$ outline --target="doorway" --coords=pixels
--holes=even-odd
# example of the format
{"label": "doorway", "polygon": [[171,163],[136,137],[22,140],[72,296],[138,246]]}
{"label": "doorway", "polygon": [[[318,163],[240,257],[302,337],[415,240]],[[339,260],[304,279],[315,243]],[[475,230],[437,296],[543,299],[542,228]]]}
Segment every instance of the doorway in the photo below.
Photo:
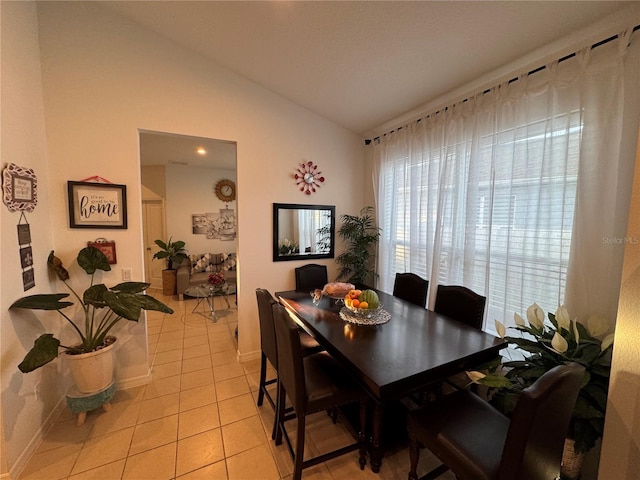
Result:
{"label": "doorway", "polygon": [[154,131],[139,130],[142,196],[143,231],[145,254],[145,274],[148,282],[162,287],[162,270],[167,267],[164,261],[153,260],[153,255],[157,250],[155,239],[183,241],[188,254],[197,255],[212,253],[237,254],[237,228],[232,235],[212,235],[198,227],[194,219],[219,219],[225,211],[225,219],[229,214],[235,219],[237,215],[237,198],[226,200],[217,195],[216,186],[224,180],[236,184],[236,142]]}

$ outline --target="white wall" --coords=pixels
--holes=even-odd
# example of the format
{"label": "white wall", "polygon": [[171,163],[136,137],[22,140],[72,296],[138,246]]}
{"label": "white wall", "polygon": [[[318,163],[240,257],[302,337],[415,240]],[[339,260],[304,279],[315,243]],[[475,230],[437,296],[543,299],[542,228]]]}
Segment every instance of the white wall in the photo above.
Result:
{"label": "white wall", "polygon": [[623,272],[615,334],[611,378],[598,478],[605,480],[637,479],[640,471],[640,342],[638,338],[638,326],[640,322],[640,167],[640,141],[638,147],[631,206],[627,233]]}
{"label": "white wall", "polygon": [[2,315],[0,334],[2,428],[0,474],[4,475],[26,457],[25,449],[29,443],[33,446],[64,391],[65,382],[58,379],[59,359],[31,374],[23,374],[16,368],[38,335],[46,331],[57,333],[61,324],[53,315],[45,331],[43,316],[26,311],[6,311],[13,301],[24,295],[50,292],[55,282],[50,282],[45,262],[53,243],[51,223],[52,208],[49,195],[47,158],[36,10],[35,3],[17,2],[0,2],[1,30],[1,63],[2,79],[0,95],[1,111],[1,129],[0,152],[3,168],[9,163],[14,163],[34,170],[38,184],[38,204],[33,212],[25,214],[30,227],[34,260],[35,287],[24,293],[22,285],[16,226],[20,220],[20,212],[9,212],[5,205],[0,205],[0,250],[2,254],[0,268],[0,299]]}
{"label": "white wall", "polygon": [[223,241],[219,239],[207,239],[206,235],[198,234],[193,234],[192,223],[192,214],[218,213],[222,209],[233,209],[237,217],[237,201],[232,201],[227,204],[218,199],[214,192],[214,186],[220,179],[228,179],[236,182],[236,172],[232,170],[174,165],[168,165],[167,170],[167,182],[166,189],[167,237],[171,236],[175,240],[185,241],[188,254],[215,253],[231,253],[236,252],[236,241]]}
{"label": "white wall", "polygon": [[[293,268],[305,262],[271,262],[272,202],[334,204],[338,214],[356,212],[363,206],[361,181],[364,153],[360,137],[272,93],[110,13],[92,2],[44,2],[37,4],[37,20],[34,3],[2,2],[2,162],[11,161],[34,168],[40,180],[40,205],[30,217],[36,262],[42,262],[51,248],[68,264],[86,241],[106,234],[118,244],[118,266],[103,279],[107,285],[121,280],[120,268],[131,267],[135,280],[143,277],[143,253],[140,204],[139,129],[237,141],[237,162],[239,285],[239,352],[244,359],[259,352],[259,333],[254,291],[258,286],[274,291],[294,287]],[[16,470],[20,454],[24,454],[65,390],[46,369],[26,376],[15,370],[33,336],[24,334],[12,312],[2,324],[2,413],[5,441],[2,449],[8,468]],[[81,230],[68,228],[66,182],[95,175],[127,185],[129,227],[125,230]],[[143,378],[148,374],[145,322],[132,328],[127,326],[116,333],[126,339],[117,356],[119,381]],[[18,216],[2,210],[2,311],[23,293],[16,279],[20,271],[18,257],[5,252],[17,251],[15,228]],[[320,165],[327,179],[318,193],[309,198],[297,190],[292,176],[297,163],[310,160]],[[54,291],[42,266],[36,273],[36,292]],[[34,384],[41,376],[46,398],[33,399]],[[325,261],[332,277],[337,271],[334,261]],[[31,331],[42,329],[33,321],[25,328]],[[38,63],[38,34],[41,57]]]}

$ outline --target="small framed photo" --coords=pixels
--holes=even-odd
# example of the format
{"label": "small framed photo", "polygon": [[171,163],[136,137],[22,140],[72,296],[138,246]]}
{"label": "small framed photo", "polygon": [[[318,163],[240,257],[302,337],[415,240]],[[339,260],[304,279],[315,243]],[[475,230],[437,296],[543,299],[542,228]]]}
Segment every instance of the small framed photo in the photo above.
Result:
{"label": "small framed photo", "polygon": [[18,224],[17,227],[18,237],[18,241],[19,245],[26,245],[31,243],[30,226],[27,222],[23,224]]}
{"label": "small framed photo", "polygon": [[23,290],[26,291],[35,286],[35,279],[33,267],[28,269],[22,272],[23,284]]}
{"label": "small framed photo", "polygon": [[32,247],[30,246],[26,246],[28,247],[24,247],[20,248],[20,256],[22,270],[23,269],[33,266],[33,258]]}
{"label": "small framed photo", "polygon": [[88,247],[93,247],[101,251],[105,255],[107,259],[109,264],[117,264],[116,250],[116,246],[114,241],[108,241],[99,239],[94,242],[87,242]]}
{"label": "small framed photo", "polygon": [[127,228],[126,185],[68,181],[69,224],[71,228],[125,229]]}

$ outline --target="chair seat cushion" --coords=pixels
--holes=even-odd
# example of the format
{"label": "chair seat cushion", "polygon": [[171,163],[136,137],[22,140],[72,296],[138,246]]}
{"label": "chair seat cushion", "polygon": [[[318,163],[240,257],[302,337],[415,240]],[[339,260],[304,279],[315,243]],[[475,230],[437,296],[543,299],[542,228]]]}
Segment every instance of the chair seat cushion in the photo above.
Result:
{"label": "chair seat cushion", "polygon": [[307,398],[307,412],[321,411],[333,407],[355,402],[365,397],[366,394],[353,378],[340,365],[337,361],[326,352],[323,352],[304,357],[305,383]]}
{"label": "chair seat cushion", "polygon": [[410,435],[416,438],[454,472],[460,480],[485,480],[496,479],[510,420],[472,392],[464,390],[447,395],[440,400],[429,404],[423,409],[411,412],[408,417],[407,426]]}

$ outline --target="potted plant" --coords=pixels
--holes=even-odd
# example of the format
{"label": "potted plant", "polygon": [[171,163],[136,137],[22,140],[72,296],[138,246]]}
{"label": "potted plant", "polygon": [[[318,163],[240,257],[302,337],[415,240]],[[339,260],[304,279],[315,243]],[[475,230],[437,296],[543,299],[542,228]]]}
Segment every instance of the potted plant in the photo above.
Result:
{"label": "potted plant", "polygon": [[163,286],[163,295],[172,295],[176,293],[176,277],[177,271],[174,267],[179,266],[182,262],[188,258],[185,248],[185,241],[178,241],[172,242],[171,237],[166,243],[160,239],[153,241],[161,250],[152,255],[154,259],[167,259],[167,269],[164,269],[162,274]]}
{"label": "potted plant", "polygon": [[380,228],[376,226],[373,216],[374,208],[369,206],[362,208],[358,215],[345,214],[340,217],[342,222],[338,232],[340,236],[346,243],[346,251],[337,256],[336,261],[341,267],[339,272],[338,279],[345,279],[349,282],[358,285],[372,285],[377,273],[371,267],[370,262],[375,254],[375,248],[380,235]]}
{"label": "potted plant", "polygon": [[593,448],[597,440],[602,437],[603,431],[610,372],[613,337],[612,333],[607,335],[608,327],[606,320],[598,316],[593,316],[588,319],[586,326],[571,317],[564,306],[559,307],[555,313],[548,312],[548,323],[542,309],[535,303],[527,309],[527,324],[519,314],[514,315],[516,326],[511,328],[521,332],[521,336],[506,336],[506,327],[496,320],[496,329],[500,336],[524,353],[524,359],[504,362],[502,366],[506,369],[506,374],[486,372],[470,372],[469,376],[477,383],[490,387],[491,403],[508,415],[513,409],[520,393],[547,371],[558,365],[576,362],[585,367],[585,377],[575,406],[565,447],[563,463],[563,478],[578,478],[584,454]]}
{"label": "potted plant", "polygon": [[[23,297],[11,304],[10,309],[55,310],[72,326],[79,340],[78,344],[64,345],[50,333],[45,333],[35,340],[34,345],[18,366],[19,370],[25,373],[31,372],[57,358],[61,351],[74,360],[69,364],[73,378],[79,391],[83,393],[92,393],[104,389],[112,382],[113,374],[111,354],[116,338],[108,335],[111,330],[122,318],[137,322],[143,310],[152,310],[167,313],[174,313],[170,307],[143,292],[149,287],[149,283],[135,282],[124,282],[109,288],[102,284],[93,284],[96,270],[109,271],[111,268],[105,255],[99,250],[93,247],[85,247],[78,253],[77,263],[90,277],[90,284],[81,297],[69,283],[69,273],[52,250],[47,260],[48,266],[66,286],[82,307],[83,319],[78,324],[62,310],[75,303],[65,300],[69,293],[40,294]],[[87,374],[83,374],[81,362],[85,360],[96,365],[100,356],[104,358],[104,368],[93,369]],[[81,370],[76,372],[75,366],[79,366]]]}

